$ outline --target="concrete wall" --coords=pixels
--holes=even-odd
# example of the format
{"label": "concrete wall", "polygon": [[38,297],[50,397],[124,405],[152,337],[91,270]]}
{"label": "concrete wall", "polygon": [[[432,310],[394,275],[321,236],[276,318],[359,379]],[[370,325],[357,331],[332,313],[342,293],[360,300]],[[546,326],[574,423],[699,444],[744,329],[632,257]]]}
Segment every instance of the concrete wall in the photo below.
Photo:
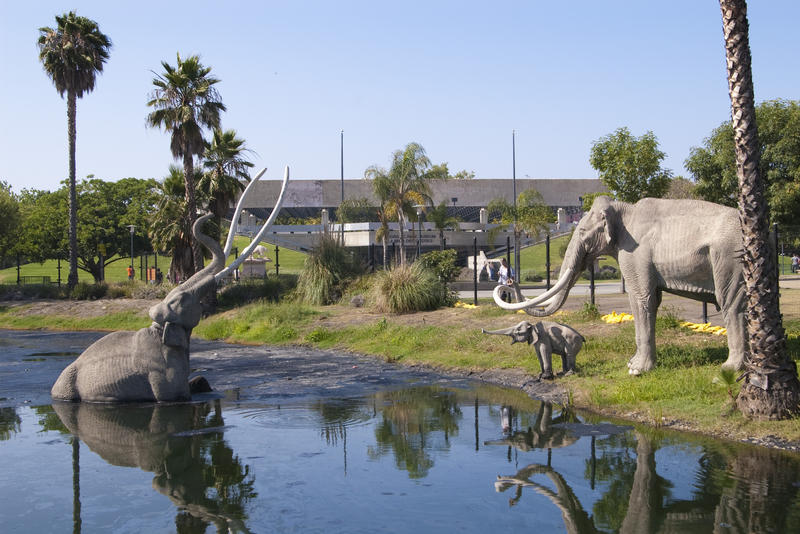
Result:
{"label": "concrete wall", "polygon": [[[457,198],[456,206],[486,206],[492,199],[500,197],[513,203],[513,185],[511,179],[472,179],[470,180],[452,180],[445,182],[436,182],[432,184],[434,204],[438,204],[444,200],[449,207],[453,205],[452,198]],[[606,191],[599,179],[516,179],[517,196],[526,189],[533,188],[540,192],[548,205],[555,207],[580,207],[579,197],[587,193]],[[283,208],[331,208],[339,205],[341,198],[341,180],[290,180]],[[271,208],[275,203],[280,190],[280,181],[270,180],[257,183],[244,208]],[[344,198],[368,198],[377,205],[377,201],[373,195],[371,182],[366,180],[344,180]]]}

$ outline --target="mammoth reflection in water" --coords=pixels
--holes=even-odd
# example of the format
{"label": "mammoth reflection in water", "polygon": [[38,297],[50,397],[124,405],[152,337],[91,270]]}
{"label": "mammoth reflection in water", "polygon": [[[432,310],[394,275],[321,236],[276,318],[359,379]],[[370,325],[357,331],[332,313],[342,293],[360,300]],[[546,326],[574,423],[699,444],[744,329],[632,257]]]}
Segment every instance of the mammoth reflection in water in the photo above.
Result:
{"label": "mammoth reflection in water", "polygon": [[[641,431],[598,440],[598,446],[604,454],[597,461],[598,478],[604,483],[604,493],[593,505],[593,514],[589,515],[564,477],[549,465],[531,464],[508,476],[497,476],[495,491],[503,492],[514,487],[516,493],[508,501],[513,506],[521,502],[524,487],[546,497],[560,509],[566,532],[578,534],[612,531],[623,533],[727,533],[800,532],[800,510],[797,505],[800,494],[797,483],[800,478],[800,464],[787,454],[754,447],[727,446],[722,448],[703,447],[690,498],[674,498],[671,491],[673,484],[656,472],[656,452],[668,442],[655,439]],[[631,455],[623,451],[632,447]],[[550,482],[540,479],[543,474]],[[587,460],[587,478],[590,470]]]}
{"label": "mammoth reflection in water", "polygon": [[562,423],[575,422],[579,420],[568,408],[562,408],[561,412],[554,418],[553,413],[553,404],[548,402],[541,402],[537,416],[534,424],[525,430],[513,430],[512,420],[515,414],[515,408],[505,405],[501,409],[501,421],[504,439],[484,441],[484,445],[507,445],[509,449],[513,448],[525,452],[535,449],[548,449],[566,447],[576,442],[578,438],[568,431],[568,429],[558,425]]}
{"label": "mammoth reflection in water", "polygon": [[105,461],[113,465],[138,468],[154,473],[152,484],[155,489],[168,497],[177,506],[176,525],[178,532],[205,532],[207,527],[213,524],[220,532],[249,532],[245,523],[247,519],[246,504],[257,495],[254,489],[255,480],[248,466],[242,463],[222,438],[224,426],[219,399],[212,407],[211,403],[170,405],[103,405],[87,403],[55,403],[53,407],[64,425]]}

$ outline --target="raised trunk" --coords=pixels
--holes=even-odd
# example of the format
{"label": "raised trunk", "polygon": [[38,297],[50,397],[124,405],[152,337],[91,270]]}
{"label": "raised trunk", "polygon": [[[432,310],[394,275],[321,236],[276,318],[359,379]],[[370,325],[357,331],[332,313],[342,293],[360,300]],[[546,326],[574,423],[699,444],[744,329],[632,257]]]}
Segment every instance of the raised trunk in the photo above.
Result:
{"label": "raised trunk", "polygon": [[726,53],[739,186],[739,209],[744,245],[743,273],[748,297],[747,319],[751,351],[745,357],[746,378],[737,400],[738,407],[747,416],[762,419],[785,419],[800,410],[800,386],[795,365],[786,355],[786,341],[779,310],[779,292],[774,255],[770,249],[768,238],[769,229],[763,182],[759,170],[760,157],[756,124],[745,0],[720,0]]}
{"label": "raised trunk", "polygon": [[484,334],[501,335],[507,335],[509,336],[513,334],[516,327],[513,326],[508,328],[496,330],[487,330],[483,329],[480,331]]}
{"label": "raised trunk", "polygon": [[[186,215],[189,228],[193,228],[197,217],[193,164],[193,155],[186,149],[183,156],[184,177],[185,185],[185,196],[187,211]],[[190,235],[189,237],[192,251],[193,263],[193,273],[200,271],[203,267],[203,254],[200,245],[194,237]]]}
{"label": "raised trunk", "polygon": [[70,90],[67,98],[69,160],[69,271],[67,284],[69,289],[74,288],[78,282],[78,272],[77,263],[78,259],[77,244],[77,205],[76,182],[76,164],[75,160],[76,146],[76,95],[74,91]]}

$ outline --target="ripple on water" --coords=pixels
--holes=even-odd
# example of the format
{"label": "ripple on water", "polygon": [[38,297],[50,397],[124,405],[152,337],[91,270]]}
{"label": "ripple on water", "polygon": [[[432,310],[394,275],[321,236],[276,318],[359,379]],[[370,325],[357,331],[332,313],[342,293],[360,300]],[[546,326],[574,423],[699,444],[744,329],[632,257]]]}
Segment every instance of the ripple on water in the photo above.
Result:
{"label": "ripple on water", "polygon": [[352,427],[366,425],[373,417],[372,409],[362,401],[354,400],[333,401],[329,400],[317,403],[282,405],[276,405],[242,408],[237,411],[238,415],[251,423],[267,429],[302,429],[332,427]]}

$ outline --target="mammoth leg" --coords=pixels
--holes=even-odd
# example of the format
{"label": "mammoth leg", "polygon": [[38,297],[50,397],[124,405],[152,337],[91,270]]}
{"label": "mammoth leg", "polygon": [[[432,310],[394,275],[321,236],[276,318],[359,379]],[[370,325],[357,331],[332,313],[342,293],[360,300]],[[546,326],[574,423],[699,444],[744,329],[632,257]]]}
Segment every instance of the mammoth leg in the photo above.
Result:
{"label": "mammoth leg", "polygon": [[716,297],[721,306],[723,318],[726,327],[729,352],[727,360],[723,363],[722,367],[737,370],[743,369],[745,355],[748,351],[749,345],[746,320],[747,297],[743,281],[739,280],[740,283],[731,282],[722,290],[718,289]]}
{"label": "mammoth leg", "polygon": [[650,291],[642,297],[632,292],[628,295],[634,319],[636,347],[636,352],[628,363],[629,374],[638,375],[654,368],[656,351],[655,344],[655,329],[656,315],[659,298],[655,291]]}
{"label": "mammoth leg", "polygon": [[75,383],[76,383],[77,368],[74,362],[68,365],[62,372],[53,386],[51,390],[51,394],[52,398],[60,400],[76,401],[80,399]]}
{"label": "mammoth leg", "polygon": [[544,343],[536,343],[534,346],[542,371],[539,377],[541,379],[546,379],[550,380],[554,378],[552,370],[552,350]]}

